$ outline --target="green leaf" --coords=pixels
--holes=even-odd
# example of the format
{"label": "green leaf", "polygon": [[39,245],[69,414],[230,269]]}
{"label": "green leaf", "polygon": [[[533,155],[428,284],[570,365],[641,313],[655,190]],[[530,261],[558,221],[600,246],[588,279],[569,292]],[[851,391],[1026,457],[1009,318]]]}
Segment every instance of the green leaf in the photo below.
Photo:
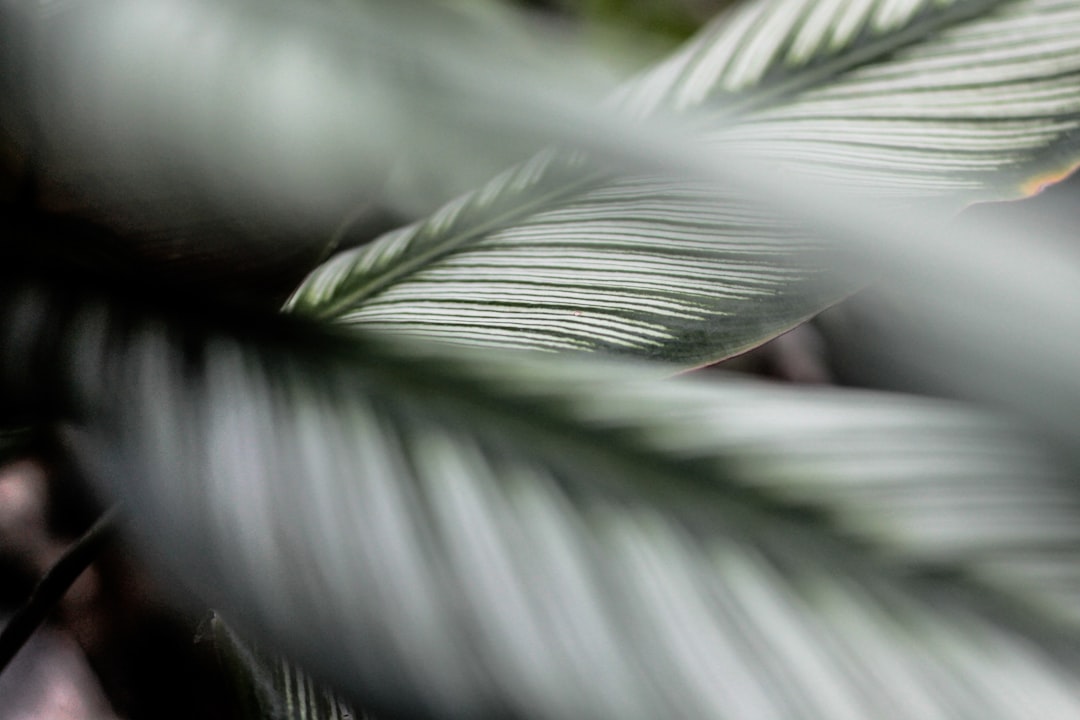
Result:
{"label": "green leaf", "polygon": [[[204,0],[89,0],[44,8],[32,3],[11,4],[0,11],[0,42],[11,71],[0,126],[39,179],[50,207],[100,218],[160,247],[158,255],[238,257],[263,259],[297,252],[277,245],[329,238],[338,223],[364,209],[387,210],[406,218],[419,217],[546,145],[555,127],[575,126],[591,109],[590,99],[612,85],[597,61],[571,40],[501,13],[470,11],[450,4],[367,0],[300,3],[285,0],[208,2]],[[574,100],[552,113],[556,100],[541,89],[554,87]],[[199,245],[190,235],[210,235]]]}
{"label": "green leaf", "polygon": [[239,638],[215,611],[201,625],[202,639],[212,642],[220,662],[233,678],[238,693],[241,697],[244,715],[247,720],[365,720],[367,716],[354,712],[333,691],[317,683],[298,667],[283,658],[273,655],[254,645]]}
{"label": "green leaf", "polygon": [[1071,589],[1067,572],[1040,584],[1026,581],[1026,561],[1067,557],[1080,543],[1075,491],[1041,453],[1010,425],[948,403],[858,392],[797,392],[745,382],[656,381],[657,370],[595,361],[459,351],[437,344],[411,344],[362,331],[346,339],[290,320],[155,310],[152,303],[81,294],[77,284],[51,288],[7,282],[0,286],[0,368],[25,367],[28,357],[58,358],[29,368],[37,380],[2,390],[67,395],[91,421],[69,435],[84,467],[127,503],[148,552],[250,631],[260,630],[376,714],[439,717],[1019,718],[1076,716],[1077,626],[1051,608]]}
{"label": "green leaf", "polygon": [[[484,346],[593,350],[661,358],[688,365],[716,360],[752,347],[793,326],[848,293],[859,279],[829,277],[833,258],[759,206],[767,200],[645,177],[605,180],[590,163],[546,152],[443,208],[429,219],[389,234],[366,247],[341,253],[310,274],[286,305],[289,310],[346,324]],[[1048,0],[923,2],[814,2],[780,0],[743,3],[673,57],[619,92],[618,103],[627,113],[681,112],[700,127],[702,151],[718,143],[746,150],[779,172],[805,171],[900,203],[924,202],[953,211],[977,200],[1018,196],[1069,169],[1080,159],[1080,12],[1073,3]]]}

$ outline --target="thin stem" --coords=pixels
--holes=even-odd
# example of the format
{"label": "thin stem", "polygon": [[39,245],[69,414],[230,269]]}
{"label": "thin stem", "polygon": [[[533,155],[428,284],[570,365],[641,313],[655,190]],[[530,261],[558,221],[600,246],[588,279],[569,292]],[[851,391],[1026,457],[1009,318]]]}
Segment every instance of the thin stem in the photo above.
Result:
{"label": "thin stem", "polygon": [[2,672],[50,613],[56,607],[75,581],[93,561],[101,548],[110,537],[118,511],[118,506],[114,506],[103,514],[85,534],[70,547],[39,582],[26,602],[0,631],[0,672]]}

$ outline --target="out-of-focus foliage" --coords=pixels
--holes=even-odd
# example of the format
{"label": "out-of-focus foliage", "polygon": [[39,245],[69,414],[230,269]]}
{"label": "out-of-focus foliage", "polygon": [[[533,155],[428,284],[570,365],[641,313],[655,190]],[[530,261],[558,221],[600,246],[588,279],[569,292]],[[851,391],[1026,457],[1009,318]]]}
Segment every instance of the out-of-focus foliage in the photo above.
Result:
{"label": "out-of-focus foliage", "polygon": [[651,39],[658,52],[666,46],[670,49],[686,39],[706,21],[731,4],[728,0],[523,0],[521,4],[541,8],[570,18],[598,43],[610,43],[617,52],[621,46],[625,51],[629,38],[636,36],[640,53],[642,39]]}
{"label": "out-of-focus foliage", "polygon": [[[26,33],[5,30],[5,57],[21,60],[9,109],[30,177],[66,181],[112,209],[137,205],[171,237],[180,205],[138,205],[178,187],[243,220],[250,249],[278,219],[299,216],[327,251],[365,202],[410,213],[496,160],[551,146],[426,218],[328,260],[297,289],[285,314],[141,273],[137,264],[87,261],[98,236],[32,201],[4,205],[0,264],[0,410],[57,427],[77,465],[107,494],[128,502],[132,532],[144,552],[258,643],[281,651],[361,707],[387,718],[725,718],[1070,719],[1080,715],[1080,607],[1076,593],[1080,524],[1075,452],[1080,268],[1070,253],[1039,250],[1010,230],[946,225],[938,218],[975,200],[1029,193],[1077,164],[1080,123],[1080,5],[1070,0],[749,0],[603,102],[574,78],[604,75],[573,40],[539,62],[509,48],[497,25],[548,32],[509,11],[449,13],[445,4],[348,0],[323,4],[93,0],[44,12],[31,4],[2,6]],[[1046,345],[1022,375],[995,360],[968,378],[960,361],[943,366],[979,404],[828,388],[812,391],[717,377],[663,379],[681,369],[758,345],[879,275],[898,283],[928,329],[946,329],[960,359]],[[294,703],[308,676],[233,644],[231,652],[267,716],[334,717],[342,705]],[[595,353],[510,353],[508,347]]]}
{"label": "out-of-focus foliage", "polygon": [[[251,631],[271,636],[378,715],[650,718],[690,711],[712,717],[738,717],[749,706],[759,716],[873,714],[901,707],[906,718],[960,710],[990,718],[1019,717],[1010,697],[1031,697],[1050,718],[1078,712],[1069,655],[1074,629],[1068,582],[1027,582],[1030,553],[1051,555],[1076,542],[1075,507],[1066,477],[1009,423],[944,403],[839,392],[801,392],[746,384],[657,380],[653,368],[622,367],[598,360],[482,355],[369,335],[343,338],[285,320],[260,328],[222,313],[213,323],[91,295],[9,284],[4,306],[21,306],[29,296],[50,316],[71,319],[53,327],[54,351],[79,361],[53,380],[79,391],[95,420],[69,437],[82,465],[128,501],[150,557],[181,572],[199,593]],[[4,335],[8,359],[25,351],[25,341]],[[955,695],[967,683],[994,689],[996,694]],[[914,673],[930,653],[933,676]]]}

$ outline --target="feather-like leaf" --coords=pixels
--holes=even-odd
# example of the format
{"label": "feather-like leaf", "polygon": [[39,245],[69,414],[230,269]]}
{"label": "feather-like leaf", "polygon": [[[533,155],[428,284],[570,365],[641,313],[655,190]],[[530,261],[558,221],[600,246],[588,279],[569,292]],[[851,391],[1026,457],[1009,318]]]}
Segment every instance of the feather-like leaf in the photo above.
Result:
{"label": "feather-like leaf", "polygon": [[3,390],[79,397],[74,407],[94,420],[71,434],[85,466],[127,502],[152,554],[245,627],[264,630],[373,711],[438,717],[1027,718],[1068,718],[1078,713],[1076,625],[1045,608],[1053,593],[996,569],[1022,552],[1044,556],[1077,546],[1073,492],[1043,456],[1008,425],[947,403],[851,392],[788,392],[744,382],[657,382],[654,371],[608,363],[470,353],[361,333],[343,339],[284,319],[259,326],[225,313],[195,322],[151,306],[8,282],[0,290],[0,370],[17,365],[39,380]]}
{"label": "feather-like leaf", "polygon": [[[443,208],[429,219],[389,234],[368,246],[342,253],[311,273],[286,305],[290,310],[353,325],[421,335],[466,344],[557,350],[600,350],[698,364],[735,354],[788,329],[853,288],[851,278],[823,289],[822,277],[832,261],[804,237],[753,203],[763,200],[651,178],[602,179],[586,162],[545,153]],[[820,174],[832,182],[902,202],[928,201],[952,211],[976,200],[1016,196],[1060,175],[1080,159],[1080,11],[1074,3],[1049,0],[931,2],[927,0],[762,0],[741,4],[683,50],[618,93],[616,106],[633,114],[680,111],[702,128],[702,148],[721,142],[754,152],[762,163]]]}

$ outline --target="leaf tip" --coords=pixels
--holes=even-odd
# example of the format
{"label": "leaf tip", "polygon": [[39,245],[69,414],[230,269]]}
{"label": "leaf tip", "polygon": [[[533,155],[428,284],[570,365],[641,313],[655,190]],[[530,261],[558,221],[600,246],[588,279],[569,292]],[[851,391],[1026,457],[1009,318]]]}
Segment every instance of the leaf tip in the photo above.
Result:
{"label": "leaf tip", "polygon": [[1027,179],[1020,184],[1021,197],[1028,198],[1037,195],[1049,187],[1065,180],[1080,168],[1080,161],[1075,161],[1070,164],[1046,171]]}

